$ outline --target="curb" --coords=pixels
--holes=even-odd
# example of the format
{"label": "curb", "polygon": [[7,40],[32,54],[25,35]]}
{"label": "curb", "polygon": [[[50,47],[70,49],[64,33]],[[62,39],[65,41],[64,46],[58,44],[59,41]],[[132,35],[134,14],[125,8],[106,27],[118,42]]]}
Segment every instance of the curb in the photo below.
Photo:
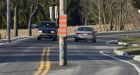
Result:
{"label": "curb", "polygon": [[[12,40],[22,38],[32,38],[32,36],[21,36],[19,37],[14,37],[10,39]],[[0,39],[3,40],[8,40],[6,39]]]}
{"label": "curb", "polygon": [[[136,44],[131,44],[123,42],[118,42],[118,40],[109,40],[111,41],[107,41],[106,44],[108,45],[113,45],[126,46],[132,46],[137,47],[135,46],[140,46],[140,45]],[[113,43],[114,44],[112,44],[112,43]]]}
{"label": "curb", "polygon": [[131,44],[123,42],[118,42],[118,45],[123,46],[135,46],[133,47],[137,46],[140,46],[139,44]]}
{"label": "curb", "polygon": [[130,55],[126,52],[125,52],[118,50],[117,49],[119,48],[115,49],[114,48],[114,52],[116,55],[130,57],[128,58],[133,58],[134,56],[135,55]]}
{"label": "curb", "polygon": [[[128,46],[130,44],[122,42],[118,42],[118,40],[109,40],[111,41],[107,41],[106,44],[109,45],[115,45],[124,46]],[[116,44],[111,44],[114,43]],[[133,44],[132,43],[132,45],[133,45]],[[134,44],[134,46],[135,46],[135,45]]]}
{"label": "curb", "polygon": [[[115,51],[114,52],[116,55],[123,56],[130,58],[131,58],[136,61],[139,61],[140,63],[140,55],[130,55],[126,52],[124,52],[116,49],[119,49],[117,48],[113,50]],[[110,40],[112,41],[107,41],[106,44],[109,45],[113,45],[126,46],[140,46],[140,45],[136,44],[130,44],[122,42],[118,42],[118,40]],[[117,43],[116,42],[118,43],[116,44],[110,44],[113,42]]]}
{"label": "curb", "polygon": [[133,60],[139,61],[140,63],[140,55],[137,55],[133,57]]}
{"label": "curb", "polygon": [[[16,43],[20,41],[27,40],[25,39],[34,38],[29,36],[25,36],[23,37],[15,37],[11,38],[11,40],[15,40],[15,41],[10,42],[12,43]],[[0,43],[0,47],[2,45],[11,44],[7,42],[6,42],[4,43]],[[6,39],[1,39],[4,40],[8,40]],[[16,40],[14,39],[18,39]]]}
{"label": "curb", "polygon": [[107,45],[112,45],[110,46],[114,45],[118,45],[117,42],[118,44],[118,40],[111,40],[106,42]]}
{"label": "curb", "polygon": [[118,42],[118,45],[123,46],[128,46],[130,44],[123,42]]}
{"label": "curb", "polygon": [[117,49],[114,49],[114,52],[116,55],[123,56],[130,58],[131,58],[136,61],[139,61],[140,63],[140,55],[130,55],[126,52],[121,51],[117,50],[119,48],[115,48]]}
{"label": "curb", "polygon": [[2,45],[10,44],[8,43],[0,43],[0,47]]}

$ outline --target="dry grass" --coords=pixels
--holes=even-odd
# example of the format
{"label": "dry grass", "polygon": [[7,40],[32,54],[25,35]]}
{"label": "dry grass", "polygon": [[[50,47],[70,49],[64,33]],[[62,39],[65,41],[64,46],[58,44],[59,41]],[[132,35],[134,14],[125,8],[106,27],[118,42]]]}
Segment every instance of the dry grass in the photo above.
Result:
{"label": "dry grass", "polygon": [[[18,35],[21,36],[28,36],[28,29],[19,29],[18,31]],[[0,30],[1,38],[6,38],[7,34],[7,31],[5,30]],[[32,32],[33,32],[33,36],[36,36],[37,34],[37,29],[33,29]],[[14,37],[14,32],[15,31],[11,30],[11,37]]]}
{"label": "dry grass", "polygon": [[[21,29],[17,30],[19,31],[18,35],[21,36],[28,36],[28,29]],[[67,29],[67,33],[70,34],[75,32],[75,30],[76,26],[69,26]],[[131,30],[132,30],[136,28],[137,28],[137,27],[131,24],[129,26],[128,24],[125,28],[125,30],[128,30],[126,31]],[[6,32],[7,34],[6,30],[0,30],[0,33],[2,38],[6,38]],[[91,25],[96,31],[100,32],[100,27],[99,25]],[[33,32],[33,36],[37,36],[37,29],[33,29],[32,32]],[[102,32],[104,32],[105,31],[103,27],[103,24],[101,27],[102,28]],[[14,33],[12,29],[11,31],[11,35],[13,38],[13,33]]]}

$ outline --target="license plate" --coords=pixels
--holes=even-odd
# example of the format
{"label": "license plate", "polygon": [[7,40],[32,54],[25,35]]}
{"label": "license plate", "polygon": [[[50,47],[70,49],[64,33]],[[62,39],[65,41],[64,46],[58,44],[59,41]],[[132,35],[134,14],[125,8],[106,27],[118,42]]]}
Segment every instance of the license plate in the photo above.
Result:
{"label": "license plate", "polygon": [[85,35],[89,35],[87,34],[82,34]]}

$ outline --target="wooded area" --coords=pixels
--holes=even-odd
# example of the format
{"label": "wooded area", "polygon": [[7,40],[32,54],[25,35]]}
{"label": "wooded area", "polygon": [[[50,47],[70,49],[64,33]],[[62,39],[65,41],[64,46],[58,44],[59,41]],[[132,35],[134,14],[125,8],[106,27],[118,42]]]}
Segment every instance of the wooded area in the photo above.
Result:
{"label": "wooded area", "polygon": [[[117,31],[123,30],[126,25],[137,23],[140,16],[139,15],[138,10],[140,7],[140,0],[85,0],[87,1],[83,0],[80,0],[80,4],[81,8],[80,13],[81,11],[81,22],[86,25],[88,24],[88,20],[94,20],[95,23],[100,25],[104,25],[104,30],[108,31],[112,31],[112,30],[114,31],[119,30]],[[102,31],[101,29],[100,31]]]}
{"label": "wooded area", "polygon": [[[95,24],[104,25],[104,30],[108,31],[117,30],[123,30],[125,25],[132,24],[133,24],[140,21],[137,19],[140,19],[138,16],[140,16],[137,11],[139,8],[140,10],[140,0],[66,0],[66,4],[68,17],[68,24],[71,25],[80,25]],[[56,5],[58,6],[59,0],[10,0],[11,20],[11,28],[17,29],[18,28],[29,28],[30,24],[36,24],[44,20],[50,20],[49,17],[49,6]],[[0,27],[1,29],[6,28],[6,0],[0,0]]]}

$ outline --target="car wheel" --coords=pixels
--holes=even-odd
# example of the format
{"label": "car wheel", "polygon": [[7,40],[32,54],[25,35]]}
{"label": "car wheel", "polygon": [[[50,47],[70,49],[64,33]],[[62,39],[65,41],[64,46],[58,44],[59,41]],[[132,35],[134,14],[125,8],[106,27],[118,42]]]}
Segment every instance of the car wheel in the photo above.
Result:
{"label": "car wheel", "polygon": [[92,39],[92,43],[96,43],[96,39]]}
{"label": "car wheel", "polygon": [[37,40],[41,40],[41,37],[37,37]]}
{"label": "car wheel", "polygon": [[80,40],[76,38],[75,37],[75,42],[78,42]]}
{"label": "car wheel", "polygon": [[54,36],[53,41],[57,41],[57,37],[55,37]]}

